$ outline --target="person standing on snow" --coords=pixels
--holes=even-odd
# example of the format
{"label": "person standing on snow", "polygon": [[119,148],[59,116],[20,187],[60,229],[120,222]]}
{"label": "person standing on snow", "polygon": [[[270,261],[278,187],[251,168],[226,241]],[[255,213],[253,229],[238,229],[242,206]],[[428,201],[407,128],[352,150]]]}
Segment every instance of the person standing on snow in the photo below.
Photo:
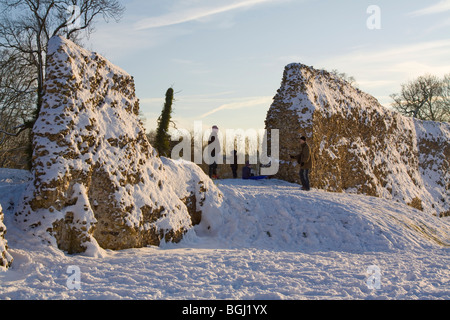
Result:
{"label": "person standing on snow", "polygon": [[220,143],[218,137],[218,131],[219,129],[215,124],[212,128],[212,132],[209,138],[208,143],[208,153],[210,157],[215,160],[209,165],[209,177],[213,179],[218,179],[217,172],[217,168],[218,166],[215,157],[216,159],[216,148],[217,150],[217,155],[221,154],[220,153]]}
{"label": "person standing on snow", "polygon": [[310,191],[310,187],[309,174],[312,167],[312,160],[311,149],[306,141],[306,137],[302,136],[300,139],[300,153],[296,156],[291,156],[292,159],[296,159],[300,166],[300,178],[302,185],[302,190]]}
{"label": "person standing on snow", "polygon": [[233,153],[233,162],[230,166],[232,171],[233,177],[235,179],[239,176],[237,175],[238,165],[238,154],[237,150],[234,150]]}

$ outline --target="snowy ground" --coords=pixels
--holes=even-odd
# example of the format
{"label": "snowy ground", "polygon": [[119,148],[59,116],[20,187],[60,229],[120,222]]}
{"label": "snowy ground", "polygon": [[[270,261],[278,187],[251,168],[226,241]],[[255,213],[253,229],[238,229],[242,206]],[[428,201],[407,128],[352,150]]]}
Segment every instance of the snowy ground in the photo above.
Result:
{"label": "snowy ground", "polygon": [[[106,251],[103,257],[69,256],[51,247],[43,246],[38,239],[29,237],[15,226],[12,211],[27,178],[27,172],[0,169],[0,202],[5,214],[5,223],[8,228],[7,238],[14,261],[12,269],[0,272],[0,299],[246,299],[250,300],[301,299],[450,299],[450,247],[442,244],[450,244],[450,221],[431,217],[403,205],[376,198],[343,194],[335,194],[314,190],[309,193],[302,192],[297,185],[275,180],[258,181],[224,180],[217,183],[225,198],[223,216],[206,215],[204,223],[191,232],[181,244],[155,248],[132,249],[119,252]],[[380,289],[373,288],[378,283],[367,280],[379,279]],[[79,269],[80,287],[75,283]]]}

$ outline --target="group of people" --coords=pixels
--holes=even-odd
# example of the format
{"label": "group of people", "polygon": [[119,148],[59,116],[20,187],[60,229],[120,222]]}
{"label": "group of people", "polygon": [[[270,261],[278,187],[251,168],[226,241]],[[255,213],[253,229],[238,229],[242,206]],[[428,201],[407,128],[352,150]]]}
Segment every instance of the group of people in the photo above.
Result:
{"label": "group of people", "polygon": [[[220,150],[220,144],[216,141],[219,129],[215,124],[212,128],[212,132],[208,141],[208,147],[210,147],[209,154],[212,160],[216,157],[216,149],[219,148]],[[242,179],[248,180],[246,179],[257,180],[266,179],[268,176],[255,176],[249,163],[249,161],[246,161],[245,165],[242,169]],[[238,177],[237,169],[238,171],[238,154],[237,150],[233,150],[233,163],[230,165],[234,180]],[[209,166],[209,177],[213,179],[218,179],[217,170],[218,167],[217,162],[213,161]],[[215,143],[215,147],[211,147],[211,146]]]}
{"label": "group of people", "polygon": [[[251,180],[260,180],[268,178],[267,176],[257,176],[254,174],[250,164],[248,160],[245,162],[245,166],[242,169],[242,179],[246,180],[250,179]],[[237,169],[238,171],[238,154],[237,150],[233,150],[233,163],[230,165],[234,179],[238,178]]]}
{"label": "group of people", "polygon": [[[306,137],[302,136],[300,139],[300,147],[299,154],[289,156],[300,164],[300,171],[299,173],[303,191],[310,191],[310,184],[309,175],[313,164],[311,150]],[[249,161],[246,161],[245,165],[242,169],[242,179],[260,180],[268,178],[266,176],[255,176],[252,171]],[[233,178],[237,178],[238,163],[237,158],[237,151],[233,150],[234,161],[230,166],[233,174]],[[218,179],[217,170],[217,164],[215,161],[209,165],[209,178]],[[217,126],[213,126],[211,135],[208,142],[208,146],[212,145],[216,140],[218,131],[219,130]],[[212,158],[216,157],[216,148],[209,151]]]}

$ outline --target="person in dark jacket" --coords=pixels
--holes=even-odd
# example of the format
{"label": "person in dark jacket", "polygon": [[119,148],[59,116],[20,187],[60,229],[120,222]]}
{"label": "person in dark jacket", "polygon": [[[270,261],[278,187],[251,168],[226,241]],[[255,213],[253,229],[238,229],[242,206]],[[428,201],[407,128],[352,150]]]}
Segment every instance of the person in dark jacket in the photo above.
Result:
{"label": "person in dark jacket", "polygon": [[[209,177],[213,179],[218,179],[217,171],[217,167],[218,167],[217,163],[214,161],[213,163],[209,165]],[[219,128],[215,125],[212,128],[212,132],[208,141],[208,147],[216,141],[217,136]],[[210,153],[211,158],[215,158],[216,154],[216,148],[211,148],[213,149],[209,151]]]}
{"label": "person in dark jacket", "polygon": [[246,180],[251,178],[252,177],[251,168],[249,162],[250,161],[246,161],[245,165],[242,169],[242,179]]}
{"label": "person in dark jacket", "polygon": [[311,151],[310,147],[306,141],[306,137],[302,136],[300,139],[300,154],[295,156],[291,156],[292,159],[296,159],[300,166],[300,178],[302,185],[302,190],[310,191],[310,185],[309,174],[312,167],[312,158]]}
{"label": "person in dark jacket", "polygon": [[238,167],[238,159],[237,150],[234,150],[233,153],[233,162],[230,166],[233,174],[233,178],[236,179],[238,177],[237,173]]}

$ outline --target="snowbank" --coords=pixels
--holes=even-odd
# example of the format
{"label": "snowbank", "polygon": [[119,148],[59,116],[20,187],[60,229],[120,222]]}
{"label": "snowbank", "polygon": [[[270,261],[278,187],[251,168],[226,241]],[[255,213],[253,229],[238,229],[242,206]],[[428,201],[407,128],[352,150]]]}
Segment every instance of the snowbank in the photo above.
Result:
{"label": "snowbank", "polygon": [[311,174],[312,186],[329,191],[357,193],[397,200],[434,215],[442,215],[450,210],[449,192],[450,188],[450,124],[418,121],[400,115],[383,107],[375,98],[353,87],[348,83],[325,71],[299,64],[289,64],[285,69],[281,86],[267,115],[266,122],[266,129],[280,129],[280,151],[281,167],[277,177],[290,182],[299,182],[298,165],[290,160],[290,155],[298,154],[300,137],[306,135],[314,153],[314,168]]}
{"label": "snowbank", "polygon": [[10,252],[8,242],[6,238],[12,230],[13,232],[15,227],[13,220],[13,214],[9,211],[14,210],[15,203],[17,203],[23,192],[25,185],[29,179],[29,171],[0,168],[0,271],[6,269],[13,262],[13,258]]}
{"label": "snowbank", "polygon": [[199,166],[191,162],[182,159],[178,160],[173,160],[165,158],[161,158],[167,178],[168,182],[177,195],[186,205],[190,214],[192,223],[195,227],[196,233],[200,235],[211,230],[211,225],[217,224],[217,220],[221,221],[222,214],[226,209],[223,204],[223,194],[214,183],[204,172]]}
{"label": "snowbank", "polygon": [[343,251],[355,253],[374,252],[408,251],[419,248],[450,246],[450,230],[448,222],[405,205],[389,200],[368,196],[332,193],[316,190],[306,193],[300,191],[297,185],[277,180],[266,180],[259,182],[235,180],[225,180],[220,182],[220,189],[224,195],[224,206],[228,209],[223,213],[222,220],[212,226],[217,232],[216,239],[233,247],[255,247],[273,250],[286,250],[307,252],[324,251]]}
{"label": "snowbank", "polygon": [[[217,205],[224,211],[220,219],[212,211],[204,210],[209,223],[195,232],[191,230],[179,244],[116,251],[106,250],[102,257],[94,258],[81,255],[67,255],[53,246],[43,244],[35,237],[15,226],[14,207],[21,197],[28,176],[27,172],[0,169],[0,203],[4,209],[8,240],[14,261],[9,270],[0,273],[0,299],[153,299],[243,299],[247,300],[312,299],[450,299],[448,266],[450,249],[442,244],[449,243],[450,219],[439,219],[402,204],[383,199],[358,195],[331,193],[315,190],[309,193],[300,191],[298,185],[276,180],[255,181],[223,180],[214,185],[208,181],[204,184],[211,191],[222,194]],[[163,159],[167,175],[178,174],[182,181],[191,174],[193,182],[202,180],[203,175],[195,170],[185,170],[192,164]],[[371,266],[376,266],[381,270],[380,290],[371,289],[367,283],[371,275],[368,271]],[[70,286],[74,266],[80,270],[80,285],[77,290]],[[178,191],[181,196],[189,194],[181,186]]]}

